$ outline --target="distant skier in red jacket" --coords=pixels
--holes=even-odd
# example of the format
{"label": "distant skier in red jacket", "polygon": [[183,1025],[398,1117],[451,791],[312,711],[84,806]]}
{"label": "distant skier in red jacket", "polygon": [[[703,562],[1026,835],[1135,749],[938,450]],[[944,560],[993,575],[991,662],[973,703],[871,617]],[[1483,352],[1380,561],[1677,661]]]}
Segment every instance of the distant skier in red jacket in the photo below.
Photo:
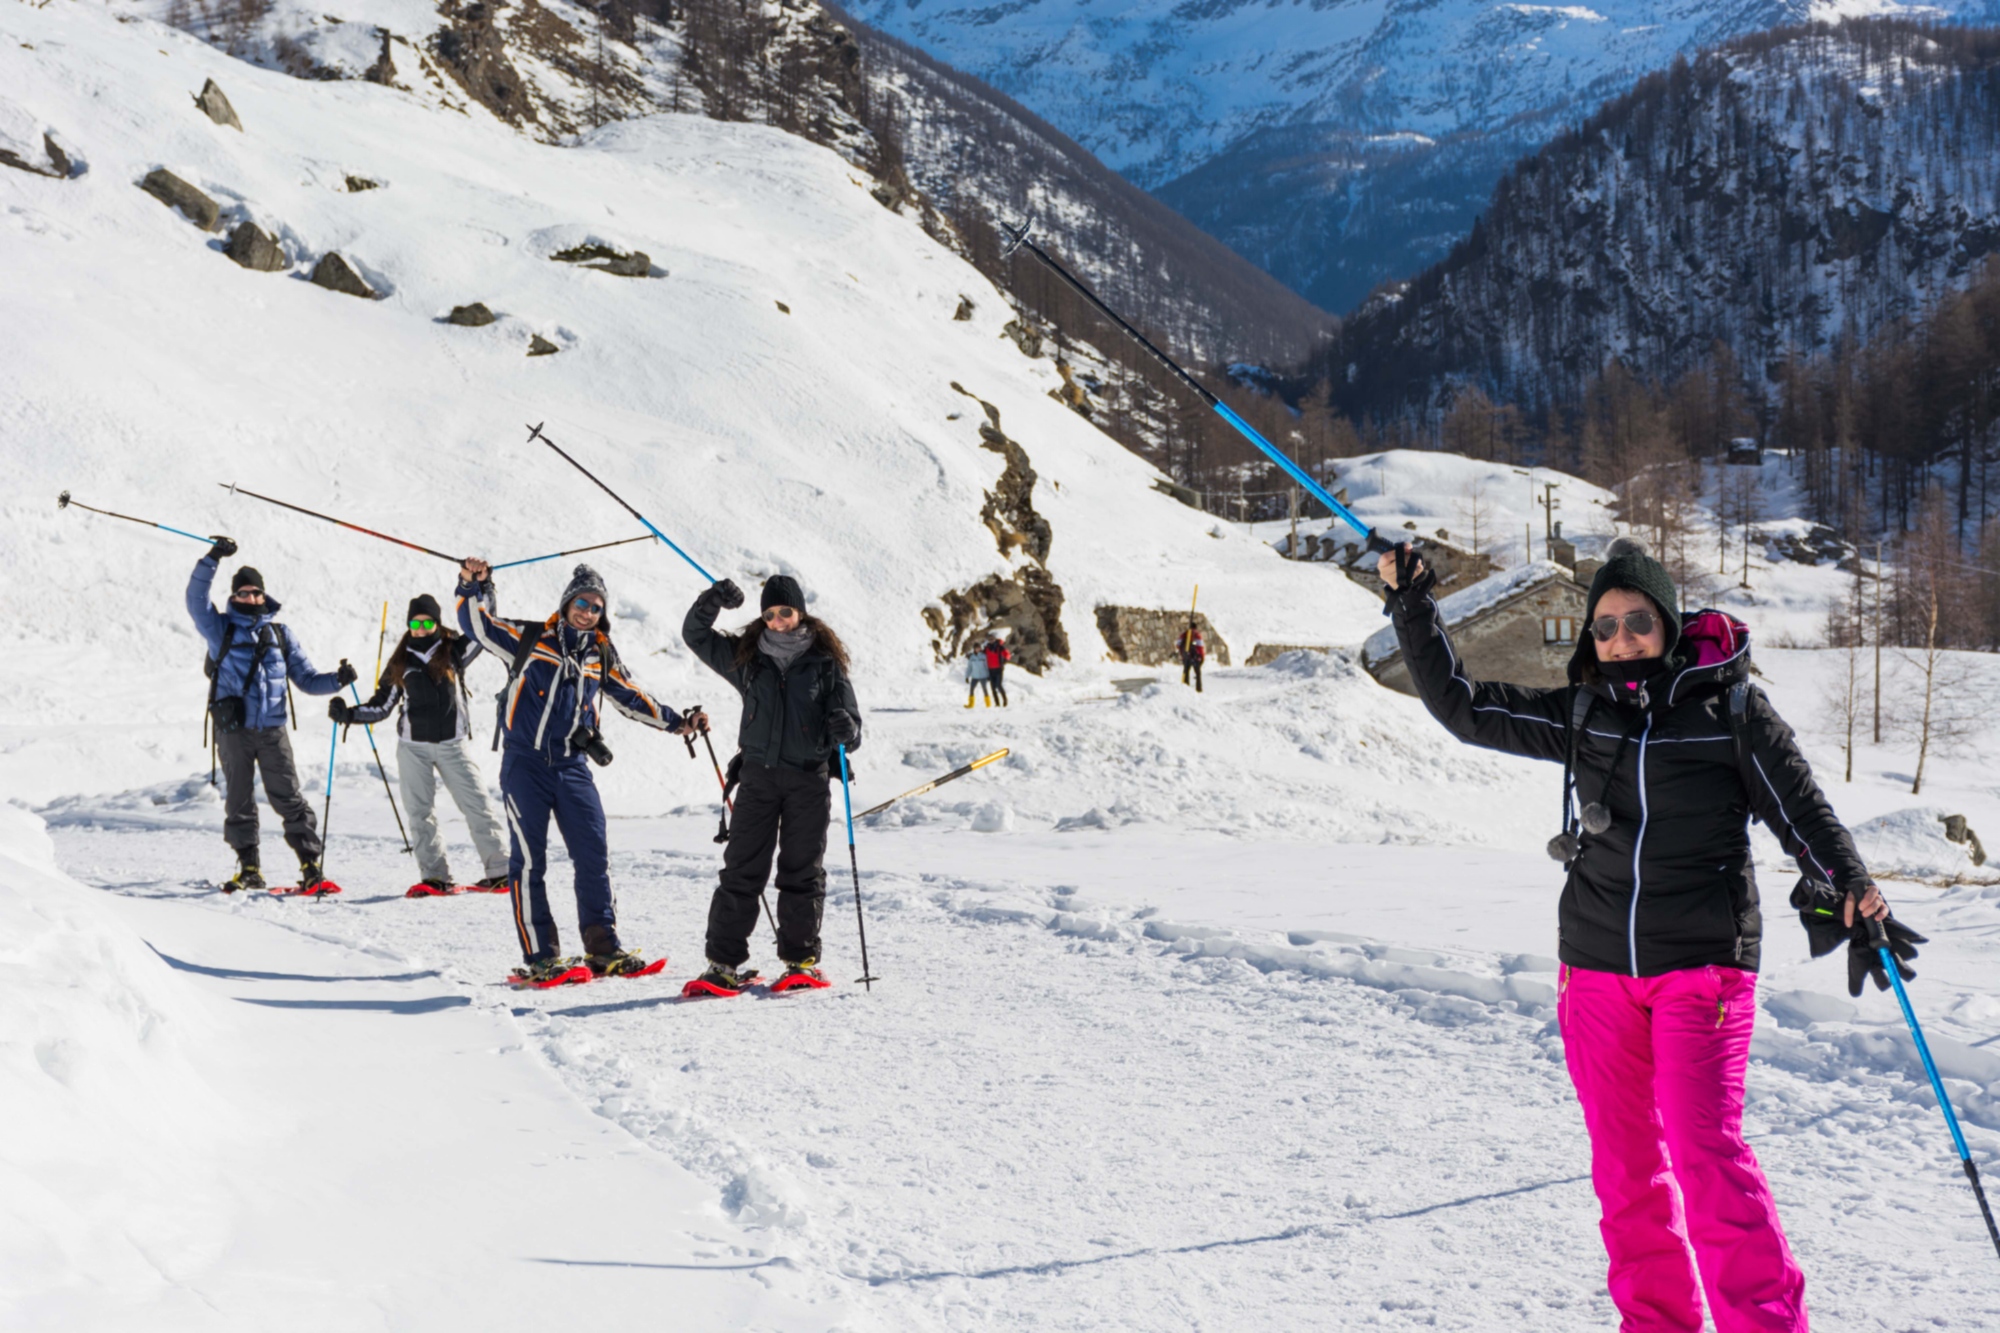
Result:
{"label": "distant skier in red jacket", "polygon": [[988,639],[983,649],[988,672],[988,682],[991,695],[1004,707],[1009,703],[1004,686],[1004,668],[1011,659],[1011,653],[1004,641],[996,635]]}
{"label": "distant skier in red jacket", "polygon": [[1202,669],[1206,654],[1204,637],[1195,622],[1191,620],[1187,628],[1180,637],[1178,646],[1183,672],[1183,685],[1190,683],[1190,675],[1197,692],[1202,692]]}

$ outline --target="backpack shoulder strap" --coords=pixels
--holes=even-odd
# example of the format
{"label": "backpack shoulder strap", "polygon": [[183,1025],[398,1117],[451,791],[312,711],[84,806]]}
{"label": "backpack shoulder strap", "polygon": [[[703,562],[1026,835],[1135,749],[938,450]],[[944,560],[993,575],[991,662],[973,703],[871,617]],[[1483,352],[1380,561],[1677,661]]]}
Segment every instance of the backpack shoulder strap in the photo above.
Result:
{"label": "backpack shoulder strap", "polygon": [[207,661],[207,672],[209,680],[208,700],[211,707],[215,701],[221,667],[232,646],[235,634],[236,626],[233,620],[226,623],[219,647],[213,656]]}
{"label": "backpack shoulder strap", "polygon": [[1746,797],[1751,798],[1752,820],[1756,820],[1754,800],[1758,777],[1749,737],[1747,713],[1752,686],[1747,680],[1739,680],[1731,685],[1727,693],[1727,717],[1740,777],[1745,789]]}

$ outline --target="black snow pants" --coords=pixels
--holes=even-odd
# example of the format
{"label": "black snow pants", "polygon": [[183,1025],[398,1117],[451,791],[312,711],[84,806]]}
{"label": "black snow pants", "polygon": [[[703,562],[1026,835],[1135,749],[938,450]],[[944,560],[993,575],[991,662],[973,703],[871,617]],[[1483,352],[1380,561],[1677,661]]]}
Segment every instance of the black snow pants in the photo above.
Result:
{"label": "black snow pants", "polygon": [[820,931],[825,894],[824,856],[830,815],[830,777],[825,770],[808,771],[785,765],[769,767],[744,760],[723,864],[707,923],[706,954],[711,961],[735,968],[749,959],[749,937],[757,925],[760,897],[776,855],[778,956],[784,962],[797,962],[820,957]]}
{"label": "black snow pants", "polygon": [[1001,706],[1008,706],[1008,699],[1004,686],[1004,676],[1006,664],[989,667],[989,690]]}
{"label": "black snow pants", "polygon": [[240,729],[220,734],[217,741],[225,787],[225,840],[243,862],[258,863],[259,825],[253,769],[260,773],[270,805],[283,821],[284,838],[301,860],[319,862],[323,850],[314,813],[300,791],[296,767],[286,730],[282,727]]}

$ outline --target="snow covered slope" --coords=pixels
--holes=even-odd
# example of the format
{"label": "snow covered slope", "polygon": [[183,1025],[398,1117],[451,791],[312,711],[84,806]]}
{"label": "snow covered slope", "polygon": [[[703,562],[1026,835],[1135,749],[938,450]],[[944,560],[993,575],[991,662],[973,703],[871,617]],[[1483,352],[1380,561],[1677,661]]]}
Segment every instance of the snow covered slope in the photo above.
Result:
{"label": "snow covered slope", "polygon": [[[513,559],[638,533],[630,517],[525,433],[537,421],[711,570],[747,583],[778,569],[799,573],[820,611],[855,645],[865,704],[885,703],[940,679],[922,609],[945,593],[1030,562],[1002,550],[980,515],[1007,462],[979,437],[988,402],[1039,476],[1026,497],[1054,533],[1048,560],[1076,667],[1102,659],[1096,605],[1179,606],[1200,581],[1203,606],[1232,643],[1269,638],[1306,605],[1336,642],[1363,638],[1374,606],[1150,489],[1151,470],[1048,396],[1057,374],[1000,336],[1008,305],[977,273],[877,201],[837,155],[776,131],[676,115],[622,123],[569,148],[531,142],[485,116],[461,116],[375,84],[305,82],[243,65],[174,30],[77,6],[0,13],[0,128],[34,161],[49,130],[76,164],[68,180],[0,169],[8,259],[0,274],[0,427],[10,476],[0,554],[29,605],[60,599],[64,613],[6,666],[10,727],[62,726],[64,740],[16,740],[4,758],[5,791],[177,779],[202,764],[200,647],[180,603],[196,543],[53,505],[57,494],[197,532],[233,533],[313,658],[370,664],[382,603],[451,590],[448,564],[240,498],[219,485],[234,482],[439,549]],[[669,699],[716,701],[716,683],[679,648],[679,619],[703,582],[669,552],[640,545],[602,553],[627,658]],[[226,226],[254,220],[284,244],[287,272],[252,272],[219,254],[220,241],[134,186],[159,166],[212,194]],[[502,612],[544,614],[567,574],[567,559],[501,575]],[[617,277],[550,260],[555,252],[592,241],[648,253],[652,277]],[[322,254],[338,250],[381,295],[371,302],[303,281]],[[212,76],[231,96],[245,129],[213,125],[188,100]],[[483,329],[444,324],[452,307],[480,300],[499,316]],[[671,771],[685,800],[704,787],[684,762]],[[535,336],[561,351],[529,359]]]}

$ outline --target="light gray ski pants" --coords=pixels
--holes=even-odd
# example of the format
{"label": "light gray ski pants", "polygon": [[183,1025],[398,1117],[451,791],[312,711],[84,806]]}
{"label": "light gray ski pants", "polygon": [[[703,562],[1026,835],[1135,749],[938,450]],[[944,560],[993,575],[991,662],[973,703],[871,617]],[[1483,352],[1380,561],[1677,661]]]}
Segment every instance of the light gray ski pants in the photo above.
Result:
{"label": "light gray ski pants", "polygon": [[439,777],[466,821],[483,866],[483,877],[504,877],[508,874],[509,852],[478,767],[463,740],[424,743],[400,739],[397,757],[401,791],[422,878],[452,882],[434,808]]}

